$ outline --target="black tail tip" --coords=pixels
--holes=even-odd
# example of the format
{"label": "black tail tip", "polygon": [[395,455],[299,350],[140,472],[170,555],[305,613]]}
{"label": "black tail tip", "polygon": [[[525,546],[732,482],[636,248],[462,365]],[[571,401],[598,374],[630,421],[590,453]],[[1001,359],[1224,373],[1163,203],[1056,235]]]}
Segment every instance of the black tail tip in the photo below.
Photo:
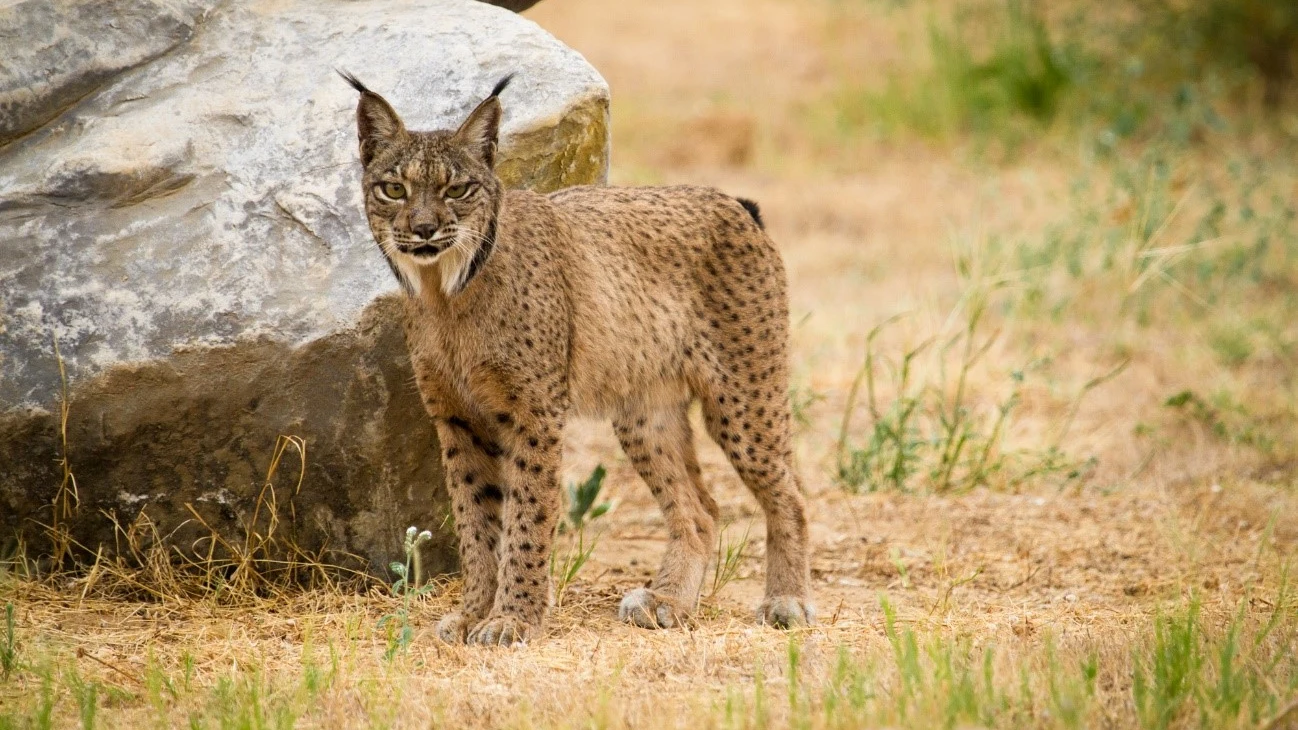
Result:
{"label": "black tail tip", "polygon": [[362,94],[372,94],[373,92],[366,87],[362,82],[358,80],[355,76],[344,70],[335,68],[335,71],[355,89]]}
{"label": "black tail tip", "polygon": [[750,215],[759,228],[765,230],[764,222],[762,218],[758,204],[750,199],[742,198],[736,198],[740,204]]}
{"label": "black tail tip", "polygon": [[494,87],[490,95],[492,97],[498,96],[503,92],[513,79],[515,77],[515,73],[511,72],[499,80]]}

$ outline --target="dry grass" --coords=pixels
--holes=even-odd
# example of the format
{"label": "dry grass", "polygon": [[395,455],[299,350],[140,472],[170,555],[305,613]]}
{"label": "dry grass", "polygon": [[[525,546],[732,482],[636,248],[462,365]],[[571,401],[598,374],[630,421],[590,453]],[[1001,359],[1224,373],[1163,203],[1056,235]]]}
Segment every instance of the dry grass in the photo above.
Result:
{"label": "dry grass", "polygon": [[[1297,318],[1289,291],[1296,284],[1279,229],[1257,275],[1230,273],[1228,252],[1251,246],[1274,207],[1298,198],[1298,180],[1283,136],[1223,137],[1177,150],[1166,166],[1136,164],[1148,148],[1135,146],[1118,159],[1080,156],[1048,134],[1028,153],[989,166],[970,143],[845,134],[817,121],[837,88],[886,84],[888,69],[914,64],[926,17],[918,6],[822,0],[658,0],[652,3],[546,0],[528,15],[585,54],[609,79],[615,97],[613,182],[706,182],[758,200],[785,255],[793,289],[794,381],[801,405],[797,449],[812,509],[813,574],[823,625],[793,636],[757,627],[751,617],[762,587],[761,515],[717,449],[700,441],[701,457],[733,537],[754,529],[734,578],[709,600],[689,631],[647,632],[616,623],[619,596],[651,578],[665,540],[658,511],[605,425],[578,423],[570,431],[564,480],[580,480],[602,462],[615,509],[586,528],[599,542],[539,641],[515,651],[442,646],[431,629],[459,590],[452,579],[410,603],[414,638],[388,661],[395,627],[379,622],[402,604],[385,586],[362,583],[283,591],[243,570],[243,584],[214,592],[212,575],[180,576],[154,553],[140,573],[113,562],[85,575],[42,582],[0,572],[0,603],[14,603],[16,670],[0,681],[0,726],[586,727],[1295,727],[1298,718],[1298,611],[1289,575],[1298,543]],[[935,494],[921,468],[905,492],[847,493],[836,480],[838,428],[872,328],[894,314],[906,313],[875,345],[891,359],[932,337],[940,344],[961,331],[975,300],[988,306],[983,332],[993,343],[966,373],[963,403],[975,425],[988,426],[1023,374],[996,458],[1028,458],[1056,440],[1077,475],[1054,473],[1018,482],[993,474],[982,485]],[[951,397],[956,381],[935,346],[915,366],[932,397]],[[1228,217],[1214,233],[1198,225],[1220,200],[1236,210],[1246,188],[1255,199],[1253,223]],[[1230,173],[1232,160],[1265,160],[1254,176]],[[899,393],[882,369],[877,396],[886,404]],[[1126,364],[1120,375],[1078,398],[1090,381]],[[871,419],[861,411],[849,438],[858,446]]]}

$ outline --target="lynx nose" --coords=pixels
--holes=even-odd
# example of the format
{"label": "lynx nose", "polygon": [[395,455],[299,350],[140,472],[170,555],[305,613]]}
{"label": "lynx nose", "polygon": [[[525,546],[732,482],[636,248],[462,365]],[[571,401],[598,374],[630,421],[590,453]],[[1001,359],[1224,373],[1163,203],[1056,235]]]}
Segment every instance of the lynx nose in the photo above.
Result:
{"label": "lynx nose", "polygon": [[439,226],[429,223],[423,223],[412,226],[412,232],[417,236],[425,240],[428,240],[432,238],[438,230]]}

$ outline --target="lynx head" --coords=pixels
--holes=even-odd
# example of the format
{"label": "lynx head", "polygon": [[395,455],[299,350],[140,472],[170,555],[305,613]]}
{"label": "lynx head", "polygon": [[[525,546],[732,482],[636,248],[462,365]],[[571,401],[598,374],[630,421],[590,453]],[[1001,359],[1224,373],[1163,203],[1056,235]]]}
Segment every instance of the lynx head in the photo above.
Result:
{"label": "lynx head", "polygon": [[363,175],[363,195],[369,225],[394,274],[409,295],[420,294],[422,267],[437,266],[443,292],[450,297],[463,289],[485,262],[494,245],[497,219],[504,188],[493,170],[502,111],[498,97],[513,76],[505,76],[455,131],[409,132],[391,105],[349,74],[341,74],[361,95],[357,110],[358,133]]}

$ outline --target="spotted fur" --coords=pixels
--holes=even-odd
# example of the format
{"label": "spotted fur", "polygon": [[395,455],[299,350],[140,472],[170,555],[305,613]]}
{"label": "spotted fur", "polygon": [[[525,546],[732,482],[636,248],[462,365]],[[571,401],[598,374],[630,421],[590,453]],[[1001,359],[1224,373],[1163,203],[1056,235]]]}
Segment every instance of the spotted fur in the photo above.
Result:
{"label": "spotted fur", "polygon": [[[563,427],[570,414],[608,417],[626,454],[660,505],[670,542],[652,586],[629,591],[618,610],[623,620],[645,627],[679,626],[696,607],[717,533],[718,507],[700,473],[688,417],[690,402],[700,400],[706,429],[758,500],[766,516],[767,589],[757,618],[777,626],[803,626],[815,620],[809,592],[807,520],[790,444],[788,389],[788,313],[785,274],[779,252],[764,231],[756,204],[705,187],[574,187],[547,195],[504,189],[493,169],[504,81],[453,131],[409,132],[387,102],[351,78],[361,95],[358,118],[366,207],[371,230],[408,294],[406,330],[418,388],[439,435],[458,537],[464,580],[463,605],[439,623],[438,634],[448,641],[506,645],[536,635],[544,619],[549,594],[548,561],[560,508],[558,482]],[[402,201],[391,200],[378,187],[396,181],[407,191]],[[446,196],[463,183],[472,191],[455,200]]]}

